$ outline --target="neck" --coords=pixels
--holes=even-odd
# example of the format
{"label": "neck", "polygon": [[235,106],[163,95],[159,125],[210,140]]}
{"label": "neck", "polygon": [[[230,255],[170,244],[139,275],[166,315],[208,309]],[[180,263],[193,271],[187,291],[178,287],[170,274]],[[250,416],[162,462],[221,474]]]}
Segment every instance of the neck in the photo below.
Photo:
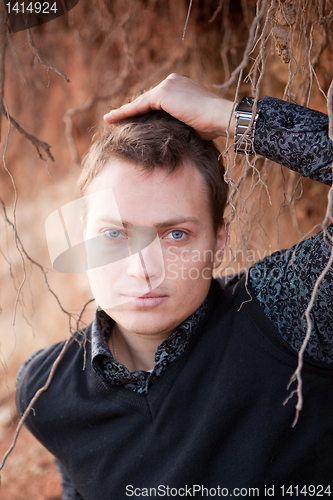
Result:
{"label": "neck", "polygon": [[119,324],[115,323],[111,334],[108,340],[108,345],[116,361],[117,361],[126,367],[130,372],[142,370],[144,371],[153,370],[155,363],[155,356],[158,346],[167,338],[168,334],[145,335],[133,333],[120,326]]}

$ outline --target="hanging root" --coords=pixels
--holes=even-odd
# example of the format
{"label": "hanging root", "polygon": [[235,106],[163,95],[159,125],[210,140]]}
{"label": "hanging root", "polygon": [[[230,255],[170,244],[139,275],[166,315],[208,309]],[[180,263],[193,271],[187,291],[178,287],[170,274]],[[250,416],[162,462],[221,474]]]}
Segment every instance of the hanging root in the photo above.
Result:
{"label": "hanging root", "polygon": [[34,405],[39,398],[41,394],[47,390],[52,380],[57,367],[64,355],[70,343],[73,339],[72,337],[69,337],[65,343],[59,355],[53,364],[47,380],[44,386],[38,390],[34,396],[31,400],[29,404],[21,418],[18,425],[11,445],[5,454],[0,465],[0,471],[2,470],[8,457],[13,450],[16,444],[17,439],[20,431],[28,415],[33,408]]}
{"label": "hanging root", "polygon": [[[308,305],[305,312],[305,316],[307,323],[307,331],[298,354],[298,365],[290,380],[286,390],[289,390],[293,382],[297,381],[297,388],[291,392],[284,402],[284,406],[296,393],[297,397],[296,412],[292,427],[295,427],[299,417],[299,414],[303,407],[303,397],[302,390],[303,384],[301,372],[302,371],[304,354],[305,350],[310,338],[312,329],[312,324],[310,314],[313,307],[320,284],[333,265],[333,250],[332,241],[330,238],[332,247],[330,257],[325,267],[317,279]],[[329,192],[329,201],[325,221],[332,221],[333,191],[333,184]],[[323,237],[325,237],[326,230],[324,229]]]}
{"label": "hanging root", "polygon": [[276,51],[283,63],[288,64],[291,60],[291,51],[289,41],[289,36],[287,32],[284,28],[275,26],[272,30],[273,37],[275,42]]}

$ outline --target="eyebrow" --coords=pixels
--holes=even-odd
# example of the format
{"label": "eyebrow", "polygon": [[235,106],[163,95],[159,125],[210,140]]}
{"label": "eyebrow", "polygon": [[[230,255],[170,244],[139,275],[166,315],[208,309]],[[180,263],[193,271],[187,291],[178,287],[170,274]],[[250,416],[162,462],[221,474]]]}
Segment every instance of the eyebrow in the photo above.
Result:
{"label": "eyebrow", "polygon": [[[190,222],[199,225],[199,220],[195,217],[189,216],[191,217],[181,217],[167,220],[157,223],[153,225],[154,228],[159,229],[166,227],[175,226],[186,223]],[[114,219],[107,217],[101,217],[100,220],[109,224],[116,225],[121,225],[124,227],[134,227],[135,225],[130,223],[126,221],[122,221],[118,219]]]}
{"label": "eyebrow", "polygon": [[155,224],[154,225],[155,228],[162,228],[166,227],[175,226],[189,222],[191,222],[197,225],[199,225],[199,220],[195,217],[180,217],[175,219],[171,219]]}

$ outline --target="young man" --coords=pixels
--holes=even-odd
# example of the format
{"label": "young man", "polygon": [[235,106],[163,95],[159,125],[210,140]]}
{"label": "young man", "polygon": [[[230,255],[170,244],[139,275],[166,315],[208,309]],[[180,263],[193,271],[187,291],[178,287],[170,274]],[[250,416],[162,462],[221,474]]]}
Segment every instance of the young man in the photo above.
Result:
{"label": "young man", "polygon": [[[221,260],[226,240],[226,225],[223,218],[226,190],[218,152],[209,140],[226,133],[232,106],[195,82],[172,74],[166,81],[131,103],[106,115],[105,120],[113,124],[127,118],[94,144],[86,159],[81,179],[82,194],[88,197],[84,217],[87,240],[101,241],[99,249],[111,248],[113,253],[124,256],[123,247],[141,241],[124,261],[102,261],[88,270],[98,308],[94,322],[83,332],[77,333],[77,340],[89,339],[83,346],[73,340],[57,370],[51,385],[34,406],[26,422],[28,428],[57,458],[64,478],[64,498],[94,500],[170,496],[176,497],[248,496],[283,498],[287,496],[330,496],[333,491],[332,478],[333,454],[333,329],[332,268],[327,272],[318,289],[311,315],[313,332],[306,349],[302,374],[304,404],[298,423],[292,428],[295,412],[295,397],[285,406],[286,386],[297,364],[297,354],[307,329],[304,315],[315,281],[330,260],[332,241],[321,233],[292,249],[272,255],[252,266],[247,287],[243,277],[223,288],[211,275]],[[321,113],[270,98],[261,100],[259,114],[247,136],[245,146],[319,181],[330,183],[333,148],[327,134],[327,117]],[[43,385],[64,343],[40,351],[25,364],[18,378],[17,405],[22,415],[34,393]],[[109,198],[103,198],[103,191],[115,196],[117,210],[107,210]],[[251,112],[242,107],[243,125],[251,121]],[[150,235],[144,245],[140,239],[147,230]]]}

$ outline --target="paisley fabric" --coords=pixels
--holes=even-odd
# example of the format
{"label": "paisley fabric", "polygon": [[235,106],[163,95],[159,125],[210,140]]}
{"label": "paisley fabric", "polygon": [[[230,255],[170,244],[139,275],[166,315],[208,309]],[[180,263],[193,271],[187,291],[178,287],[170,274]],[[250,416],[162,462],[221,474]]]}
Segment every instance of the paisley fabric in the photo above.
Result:
{"label": "paisley fabric", "polygon": [[[256,263],[249,271],[249,278],[257,299],[271,322],[284,339],[297,351],[301,347],[308,325],[304,314],[309,304],[316,280],[324,269],[330,257],[332,250],[332,242],[321,232],[308,240],[286,251],[275,252],[270,256]],[[333,363],[333,269],[331,265],[318,288],[310,315],[311,323],[311,336],[306,348],[305,355],[317,361]],[[333,224],[329,228],[329,234],[332,238],[333,230]]]}
{"label": "paisley fabric", "polygon": [[333,145],[328,136],[328,117],[323,113],[298,105],[270,97],[265,97],[260,103],[260,111],[256,126],[254,138],[254,148],[256,153],[274,161],[300,173],[304,176],[331,185],[332,175]]}
{"label": "paisley fabric", "polygon": [[[277,252],[255,264],[250,271],[250,280],[256,296],[273,325],[287,342],[298,351],[308,327],[304,314],[309,303],[316,280],[325,267],[331,254],[331,242],[320,233],[287,251]],[[331,184],[332,176],[333,145],[328,136],[328,117],[323,113],[270,97],[265,97],[260,104],[260,111],[255,131],[254,144],[256,153],[261,155],[322,183]],[[333,313],[332,282],[333,272],[331,268],[319,286],[311,313],[311,337],[306,349],[306,355],[317,361],[333,362]],[[332,237],[332,225],[328,231]]]}

